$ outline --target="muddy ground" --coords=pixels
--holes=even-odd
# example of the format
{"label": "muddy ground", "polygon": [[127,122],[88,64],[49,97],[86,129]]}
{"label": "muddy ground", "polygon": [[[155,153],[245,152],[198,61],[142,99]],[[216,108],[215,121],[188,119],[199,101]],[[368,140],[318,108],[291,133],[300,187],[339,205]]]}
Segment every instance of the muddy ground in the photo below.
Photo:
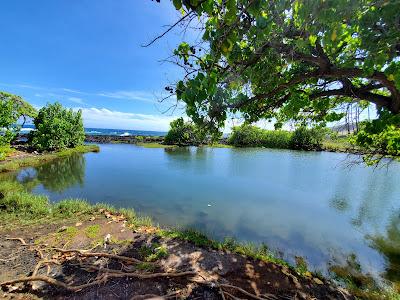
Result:
{"label": "muddy ground", "polygon": [[[11,229],[0,228],[0,282],[31,276],[36,266],[35,276],[43,276],[56,279],[70,287],[89,283],[93,285],[77,291],[69,291],[64,288],[40,281],[27,282],[3,285],[0,294],[0,299],[193,299],[354,299],[346,291],[313,277],[308,278],[299,276],[286,267],[275,264],[253,260],[240,255],[197,247],[190,243],[176,239],[159,237],[151,227],[142,227],[135,230],[129,228],[122,217],[114,216],[102,212],[90,219],[35,226],[28,226]],[[65,249],[91,249],[87,253],[101,252],[139,260],[139,263],[106,257],[82,257],[76,253],[64,253],[56,251],[54,247]],[[164,275],[146,279],[137,278],[137,274],[146,275],[156,273]],[[112,274],[123,274],[114,279]],[[101,279],[98,284],[95,279]],[[46,262],[38,265],[39,261]]]}

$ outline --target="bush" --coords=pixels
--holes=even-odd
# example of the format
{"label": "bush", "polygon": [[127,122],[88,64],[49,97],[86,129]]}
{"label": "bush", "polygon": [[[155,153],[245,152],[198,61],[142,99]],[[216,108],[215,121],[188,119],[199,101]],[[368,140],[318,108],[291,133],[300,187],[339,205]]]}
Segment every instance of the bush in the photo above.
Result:
{"label": "bush", "polygon": [[206,132],[199,127],[192,123],[183,121],[183,118],[178,118],[170,123],[170,129],[164,139],[164,143],[168,145],[177,145],[181,146],[192,145],[200,145],[206,143],[207,137]]}
{"label": "bush", "polygon": [[266,130],[259,128],[255,126],[247,125],[243,125],[238,127],[234,127],[233,131],[228,140],[228,143],[234,146],[239,147],[260,147],[274,148],[287,149],[289,148],[292,134],[290,132],[281,130]]}
{"label": "bush", "polygon": [[52,151],[62,149],[75,147],[83,144],[85,136],[81,111],[75,112],[71,109],[63,108],[61,104],[57,103],[53,104],[49,104],[41,109],[34,121],[36,129],[30,133],[29,140],[30,144],[36,149],[40,151]]}
{"label": "bush", "polygon": [[290,144],[291,149],[300,150],[315,150],[321,148],[323,139],[326,134],[326,130],[322,128],[308,128],[304,126],[301,126],[294,131]]}

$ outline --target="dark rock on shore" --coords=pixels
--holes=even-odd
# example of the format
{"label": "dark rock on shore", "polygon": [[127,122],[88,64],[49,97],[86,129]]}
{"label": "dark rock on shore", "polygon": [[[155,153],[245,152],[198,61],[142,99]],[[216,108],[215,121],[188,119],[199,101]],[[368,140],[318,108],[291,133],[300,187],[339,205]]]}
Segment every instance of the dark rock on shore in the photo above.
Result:
{"label": "dark rock on shore", "polygon": [[128,144],[145,143],[161,143],[165,140],[163,136],[141,136],[137,135],[127,136],[103,135],[86,135],[85,138],[85,142],[96,143],[100,144],[111,143],[124,143]]}

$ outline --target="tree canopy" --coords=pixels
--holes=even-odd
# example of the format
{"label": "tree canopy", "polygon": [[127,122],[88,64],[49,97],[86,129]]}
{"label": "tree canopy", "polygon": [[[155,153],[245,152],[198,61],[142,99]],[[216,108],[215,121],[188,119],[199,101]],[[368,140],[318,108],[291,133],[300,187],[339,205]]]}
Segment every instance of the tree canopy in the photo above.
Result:
{"label": "tree canopy", "polygon": [[206,143],[207,136],[205,131],[191,122],[185,122],[183,118],[179,118],[174,120],[170,123],[170,128],[166,136],[165,135],[164,143],[170,145],[178,145],[182,146],[191,145],[200,145]]}
{"label": "tree canopy", "polygon": [[[197,27],[202,33],[202,41],[192,45],[182,42],[174,52],[177,64],[183,67],[185,75],[170,91],[176,93],[177,99],[186,103],[186,112],[195,122],[207,124],[212,128],[222,127],[229,113],[240,113],[248,122],[276,118],[276,128],[291,120],[303,123],[324,123],[341,119],[344,115],[340,109],[341,105],[352,102],[375,104],[379,113],[400,115],[400,2],[383,0],[327,0],[323,1],[305,0],[173,0],[176,9],[182,11],[181,23],[190,20],[200,20]],[[400,124],[391,124],[398,128]]]}
{"label": "tree canopy", "polygon": [[37,113],[35,109],[28,103],[20,97],[15,95],[3,92],[0,92],[0,145],[8,144],[16,135],[19,131],[20,127],[16,124],[21,117],[23,119],[23,123],[25,123],[26,118],[30,117],[31,118],[35,117]]}
{"label": "tree canopy", "polygon": [[34,120],[35,130],[30,133],[29,140],[30,144],[39,151],[50,151],[74,147],[83,144],[85,136],[81,111],[74,112],[73,110],[64,108],[61,104],[57,102],[53,104],[50,104],[40,109],[38,115]]}

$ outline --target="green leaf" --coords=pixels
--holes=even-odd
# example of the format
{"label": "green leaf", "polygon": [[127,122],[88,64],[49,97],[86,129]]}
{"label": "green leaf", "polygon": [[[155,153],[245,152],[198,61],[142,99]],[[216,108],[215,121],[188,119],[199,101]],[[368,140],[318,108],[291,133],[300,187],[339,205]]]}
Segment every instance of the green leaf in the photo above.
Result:
{"label": "green leaf", "polygon": [[173,3],[176,9],[179,10],[182,8],[182,0],[173,0]]}

